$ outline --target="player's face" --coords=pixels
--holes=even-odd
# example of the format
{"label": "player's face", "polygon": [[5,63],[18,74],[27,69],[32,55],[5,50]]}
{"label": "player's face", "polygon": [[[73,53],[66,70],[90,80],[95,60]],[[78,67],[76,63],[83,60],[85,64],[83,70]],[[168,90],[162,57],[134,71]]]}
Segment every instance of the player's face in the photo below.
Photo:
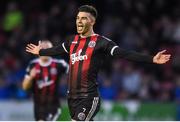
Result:
{"label": "player's face", "polygon": [[93,17],[90,13],[84,12],[79,12],[76,18],[76,22],[77,32],[79,34],[85,35],[90,31],[91,31],[92,28],[93,30],[94,21],[95,21]]}
{"label": "player's face", "polygon": [[41,44],[41,48],[44,49],[51,48],[52,46],[53,45],[49,42],[42,42]]}

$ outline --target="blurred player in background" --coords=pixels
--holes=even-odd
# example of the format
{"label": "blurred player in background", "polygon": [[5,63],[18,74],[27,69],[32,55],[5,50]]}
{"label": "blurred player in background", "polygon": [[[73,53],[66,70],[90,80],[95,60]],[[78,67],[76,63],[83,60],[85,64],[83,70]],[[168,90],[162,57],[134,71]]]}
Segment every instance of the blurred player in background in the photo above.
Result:
{"label": "blurred player in background", "polygon": [[[32,89],[33,93],[34,106],[34,110],[35,120],[38,121],[54,121],[58,119],[61,113],[60,103],[59,98],[59,90],[58,92],[59,85],[59,81],[62,76],[62,75],[66,73],[68,69],[68,64],[63,60],[53,59],[52,57],[44,56],[40,56],[39,58],[32,60],[26,70],[26,74],[22,85],[24,90],[27,90]],[[52,43],[48,40],[44,40],[41,44],[41,48],[44,49],[50,48],[52,47]]]}
{"label": "blurred player in background", "polygon": [[[93,28],[96,21],[97,15],[97,11],[94,7],[87,5],[82,5],[78,10],[76,19],[77,35],[73,36],[70,40],[67,40],[61,44],[55,47],[48,49],[41,49],[40,45],[28,44],[26,48],[26,51],[34,54],[43,56],[60,55],[63,53],[69,54],[70,60],[69,62],[70,68],[68,84],[68,104],[72,120],[82,121],[86,121],[93,120],[93,118],[99,110],[100,106],[100,98],[99,96],[97,80],[96,80],[98,72],[102,64],[104,64],[104,59],[108,56],[128,59],[129,60],[143,62],[161,64],[163,64],[170,60],[170,54],[164,54],[165,50],[157,53],[155,56],[151,56],[138,53],[122,49],[119,46],[109,39],[105,37],[95,33],[94,32]],[[113,22],[112,25],[113,27]],[[105,64],[108,65],[110,64]]]}

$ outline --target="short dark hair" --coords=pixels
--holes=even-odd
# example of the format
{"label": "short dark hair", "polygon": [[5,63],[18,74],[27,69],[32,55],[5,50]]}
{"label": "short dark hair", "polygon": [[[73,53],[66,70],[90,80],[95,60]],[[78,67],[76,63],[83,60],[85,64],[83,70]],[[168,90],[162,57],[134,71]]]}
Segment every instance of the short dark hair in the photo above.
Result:
{"label": "short dark hair", "polygon": [[92,6],[88,5],[83,5],[78,8],[78,12],[85,12],[90,13],[93,17],[94,15],[95,19],[97,18],[98,14],[96,8]]}

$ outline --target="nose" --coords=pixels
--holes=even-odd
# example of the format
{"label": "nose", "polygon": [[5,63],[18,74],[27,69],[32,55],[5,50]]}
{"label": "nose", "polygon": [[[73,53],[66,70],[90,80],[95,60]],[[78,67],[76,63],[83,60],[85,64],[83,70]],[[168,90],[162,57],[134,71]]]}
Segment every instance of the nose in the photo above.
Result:
{"label": "nose", "polygon": [[81,20],[79,19],[78,18],[77,23],[81,23]]}
{"label": "nose", "polygon": [[81,17],[80,19],[79,17],[77,20],[78,23],[81,23],[82,21]]}

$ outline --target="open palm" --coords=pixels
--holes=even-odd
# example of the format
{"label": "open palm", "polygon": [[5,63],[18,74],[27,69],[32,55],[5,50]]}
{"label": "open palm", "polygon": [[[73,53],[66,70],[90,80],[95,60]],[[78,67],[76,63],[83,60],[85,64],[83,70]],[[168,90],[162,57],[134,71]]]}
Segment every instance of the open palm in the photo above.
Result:
{"label": "open palm", "polygon": [[169,61],[171,56],[170,54],[163,54],[167,51],[165,50],[158,52],[153,58],[153,63],[162,64],[163,64]]}
{"label": "open palm", "polygon": [[39,55],[39,50],[40,52],[41,46],[40,47],[41,43],[40,40],[38,45],[35,45],[31,43],[26,46],[26,51],[33,54],[38,55]]}

